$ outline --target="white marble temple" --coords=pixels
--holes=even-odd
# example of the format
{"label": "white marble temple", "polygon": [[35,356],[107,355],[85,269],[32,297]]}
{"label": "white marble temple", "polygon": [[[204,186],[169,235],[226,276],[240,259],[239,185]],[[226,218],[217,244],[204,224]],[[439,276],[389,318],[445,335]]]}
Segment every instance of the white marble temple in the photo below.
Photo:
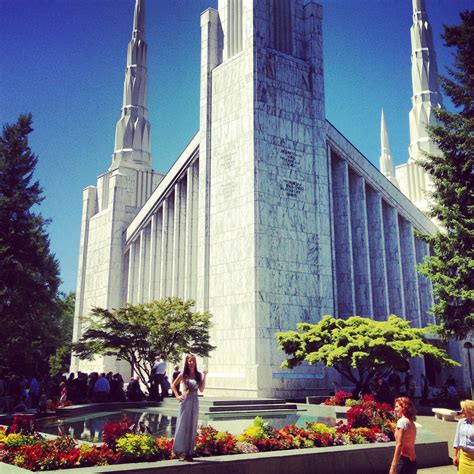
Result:
{"label": "white marble temple", "polygon": [[[284,356],[275,342],[275,332],[294,328],[299,321],[317,322],[325,313],[345,318],[355,314],[383,320],[392,312],[413,321],[418,326],[430,322],[431,284],[417,274],[415,266],[429,252],[425,244],[413,235],[415,229],[431,234],[437,228],[325,118],[322,42],[322,6],[302,0],[219,0],[218,10],[208,9],[202,14],[200,129],[164,178],[152,171],[149,153],[149,125],[146,118],[146,46],[143,32],[144,0],[137,0],[124,89],[124,105],[117,129],[116,148],[109,171],[98,178],[97,186],[86,188],[84,197],[74,339],[78,340],[83,330],[80,320],[94,306],[115,308],[127,302],[137,303],[170,296],[196,299],[196,308],[213,313],[212,343],[217,347],[206,362],[209,368],[207,391],[209,395],[299,397],[330,386],[330,372],[319,366],[304,366],[291,371],[279,368]],[[72,370],[119,370],[114,361],[97,360],[89,364],[73,359]],[[131,84],[131,67],[142,79]],[[129,121],[130,113],[139,120]]]}

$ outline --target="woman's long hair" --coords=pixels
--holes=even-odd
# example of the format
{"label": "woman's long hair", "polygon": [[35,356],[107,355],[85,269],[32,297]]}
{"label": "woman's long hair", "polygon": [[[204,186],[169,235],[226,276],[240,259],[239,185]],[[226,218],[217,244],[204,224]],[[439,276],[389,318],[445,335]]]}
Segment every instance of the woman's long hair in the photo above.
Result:
{"label": "woman's long hair", "polygon": [[185,382],[188,378],[189,380],[190,373],[190,369],[188,363],[188,362],[190,358],[194,358],[195,362],[195,376],[197,384],[200,385],[201,383],[202,378],[202,374],[198,371],[196,357],[192,354],[187,354],[185,358],[184,366],[182,371],[183,379]]}
{"label": "woman's long hair", "polygon": [[399,404],[402,410],[402,414],[407,418],[412,421],[416,421],[416,409],[411,399],[407,397],[400,397],[395,399],[394,404]]}

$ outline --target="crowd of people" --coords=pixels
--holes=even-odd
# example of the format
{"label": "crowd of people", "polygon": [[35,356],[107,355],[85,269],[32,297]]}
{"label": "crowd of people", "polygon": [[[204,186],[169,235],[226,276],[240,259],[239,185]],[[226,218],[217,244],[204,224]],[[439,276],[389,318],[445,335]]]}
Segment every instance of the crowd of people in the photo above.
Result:
{"label": "crowd of people", "polygon": [[[409,371],[404,374],[403,378],[396,372],[391,373],[387,378],[381,376],[375,377],[373,382],[369,388],[369,393],[373,395],[377,402],[393,404],[394,400],[402,395],[404,395],[412,399],[415,397],[416,389],[416,384],[413,376]],[[431,387],[428,378],[422,373],[420,382],[421,396],[422,401],[426,402],[431,398],[438,398],[455,399],[458,395],[456,379],[450,374],[442,387],[435,389]]]}
{"label": "crowd of people", "polygon": [[23,375],[0,373],[0,413],[24,412],[30,409],[36,409],[40,414],[64,406],[96,402],[109,402],[155,400],[160,400],[169,395],[171,386],[164,372],[158,380],[152,375],[150,382],[150,393],[143,389],[138,377],[134,377],[126,384],[121,374],[110,372],[106,374],[94,372],[90,373],[79,372],[75,374],[54,376],[35,374],[29,378]]}
{"label": "crowd of people", "polygon": [[394,400],[403,395],[413,399],[416,389],[415,380],[409,371],[404,376],[403,383],[401,376],[396,372],[392,372],[386,379],[382,376],[375,377],[372,384],[370,386],[370,392],[379,403],[386,403],[393,404]]}

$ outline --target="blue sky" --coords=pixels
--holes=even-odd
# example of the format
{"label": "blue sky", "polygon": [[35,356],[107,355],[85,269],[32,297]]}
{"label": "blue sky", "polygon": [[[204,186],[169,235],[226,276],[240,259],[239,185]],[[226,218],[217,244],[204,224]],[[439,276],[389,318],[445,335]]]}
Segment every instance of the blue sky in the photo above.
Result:
{"label": "blue sky", "polygon": [[[131,35],[134,0],[0,0],[0,123],[14,122],[20,113],[32,112],[35,129],[29,142],[39,161],[35,175],[43,187],[45,198],[40,209],[44,216],[52,219],[49,229],[52,250],[61,262],[62,291],[75,290],[83,188],[96,183],[96,177],[108,169],[113,151],[115,126],[120,114],[127,43]],[[324,7],[324,27],[326,117],[369,159],[378,166],[380,109],[384,107],[390,138],[391,151],[397,165],[406,161],[409,141],[408,114],[411,106],[410,29],[412,22],[412,0],[320,0]],[[147,0],[147,39],[149,50],[149,116],[152,127],[152,148],[154,169],[166,172],[198,128],[200,35],[199,14],[208,7],[216,7],[217,0]],[[451,63],[451,52],[444,47],[440,38],[443,24],[453,25],[459,23],[459,12],[473,7],[471,0],[425,0],[433,31],[439,71],[444,74],[444,66]]]}

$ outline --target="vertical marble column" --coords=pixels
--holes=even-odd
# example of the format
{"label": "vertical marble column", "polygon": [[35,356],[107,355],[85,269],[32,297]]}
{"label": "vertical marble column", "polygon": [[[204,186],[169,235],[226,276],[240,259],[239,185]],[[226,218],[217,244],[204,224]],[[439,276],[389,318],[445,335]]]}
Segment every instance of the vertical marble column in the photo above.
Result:
{"label": "vertical marble column", "polygon": [[350,215],[352,242],[352,250],[354,274],[354,283],[356,310],[357,315],[365,317],[373,317],[372,299],[372,293],[368,238],[366,198],[365,191],[365,181],[362,177],[349,170]]}
{"label": "vertical marble column", "polygon": [[346,161],[337,157],[333,152],[331,165],[332,187],[333,210],[334,230],[334,239],[333,243],[336,260],[336,264],[337,304],[337,317],[346,318],[355,314],[356,308],[354,294],[354,275],[352,251],[352,238],[350,222],[349,187],[348,165]]}
{"label": "vertical marble column", "polygon": [[197,203],[197,165],[193,164],[187,168],[186,187],[186,207],[185,230],[184,253],[184,299],[195,299],[195,289],[192,284],[195,283],[196,245]]}
{"label": "vertical marble column", "polygon": [[385,245],[383,221],[382,208],[382,199],[380,193],[367,185],[366,188],[367,219],[369,232],[368,235],[370,262],[370,270],[372,290],[373,316],[375,320],[386,320],[389,314],[389,305],[387,279],[387,268],[385,254]]}
{"label": "vertical marble column", "polygon": [[333,310],[331,314],[337,315],[337,303],[338,299],[337,278],[336,260],[335,237],[335,225],[333,217],[334,215],[334,200],[332,168],[332,159],[331,148],[328,143],[326,146],[328,175],[328,187],[331,192],[329,194],[329,198],[330,226],[331,255],[331,266],[333,278],[332,279],[332,288],[334,304]]}
{"label": "vertical marble column", "polygon": [[226,43],[226,58],[230,58],[242,50],[242,0],[227,0],[227,20]]}
{"label": "vertical marble column", "polygon": [[173,283],[176,272],[174,270],[174,253],[175,245],[174,247],[175,229],[175,191],[167,198],[168,204],[168,216],[167,245],[166,260],[166,268],[165,291],[165,297],[174,296],[173,292],[175,288]]}
{"label": "vertical marble column", "polygon": [[126,306],[129,284],[129,279],[130,257],[130,248],[125,253],[123,258],[122,277],[122,285],[120,299],[120,307]]}
{"label": "vertical marble column", "polygon": [[137,250],[135,241],[130,244],[129,253],[129,259],[128,280],[127,303],[133,304],[135,296],[135,286],[136,270]]}
{"label": "vertical marble column", "polygon": [[389,302],[389,307],[390,313],[405,319],[405,310],[403,294],[403,286],[401,262],[400,246],[398,220],[398,214],[395,208],[392,207],[383,200],[383,216],[384,230],[385,252],[387,271],[387,279]]}
{"label": "vertical marble column", "polygon": [[171,296],[178,296],[178,289],[180,250],[179,242],[180,232],[180,221],[181,215],[180,211],[181,205],[180,182],[177,182],[174,187],[174,205],[173,228],[172,250],[171,263]]}
{"label": "vertical marble column", "polygon": [[149,248],[150,256],[149,254],[148,264],[149,268],[148,271],[149,275],[148,286],[145,291],[147,292],[147,297],[148,301],[153,301],[155,298],[154,294],[155,274],[156,250],[156,223],[157,215],[156,213],[152,215],[150,222],[150,244]]}
{"label": "vertical marble column", "polygon": [[[418,274],[418,280],[420,304],[421,324],[422,328],[428,324],[434,323],[434,318],[430,311],[434,302],[433,297],[431,281],[419,273]],[[417,264],[422,263],[425,257],[429,255],[429,248],[428,244],[419,238],[415,236],[415,246],[416,260]]]}
{"label": "vertical marble column", "polygon": [[399,216],[399,226],[400,248],[402,257],[402,273],[405,304],[405,318],[412,322],[413,327],[421,327],[419,294],[418,281],[418,277],[416,267],[416,260],[413,225],[401,216]]}
{"label": "vertical marble column", "polygon": [[146,226],[144,230],[144,252],[142,260],[143,260],[143,277],[142,296],[139,302],[147,302],[151,301],[149,293],[150,281],[150,269],[151,249],[151,245],[152,225],[150,220]]}
{"label": "vertical marble column", "polygon": [[145,230],[143,229],[140,233],[139,240],[138,249],[139,247],[138,256],[138,267],[137,282],[137,286],[136,299],[135,303],[139,303],[143,302],[145,269],[146,251],[146,247]]}
{"label": "vertical marble column", "polygon": [[[416,266],[416,254],[413,225],[400,215],[398,216],[399,226],[400,250],[403,257],[402,262],[402,271],[405,305],[405,318],[410,321],[412,327],[421,327],[422,325],[420,306],[420,300],[418,280],[418,276]],[[417,389],[416,394],[421,394],[421,374],[425,372],[425,367],[424,360],[420,358],[414,358],[410,360],[410,370],[414,378]]]}
{"label": "vertical marble column", "polygon": [[192,253],[191,257],[190,274],[190,280],[189,297],[195,301],[197,298],[197,277],[198,279],[197,270],[198,248],[198,221],[199,199],[199,164],[197,161],[193,166],[192,176],[193,186],[192,198],[193,204],[192,210],[191,233],[190,237]]}
{"label": "vertical marble column", "polygon": [[149,264],[150,268],[149,273],[150,273],[149,288],[149,300],[152,301],[160,298],[161,265],[162,259],[162,231],[163,207],[160,207],[152,217],[150,237],[150,255]]}
{"label": "vertical marble column", "polygon": [[175,185],[174,194],[174,218],[173,241],[172,272],[173,276],[172,281],[172,295],[175,296],[183,297],[184,291],[184,274],[185,252],[184,246],[185,240],[186,210],[186,182],[180,181]]}
{"label": "vertical marble column", "polygon": [[167,297],[166,290],[167,274],[168,270],[167,266],[168,262],[167,260],[168,246],[169,215],[168,206],[168,199],[164,198],[162,206],[162,221],[161,244],[161,250],[160,273],[159,284],[160,292],[159,290],[160,299]]}

